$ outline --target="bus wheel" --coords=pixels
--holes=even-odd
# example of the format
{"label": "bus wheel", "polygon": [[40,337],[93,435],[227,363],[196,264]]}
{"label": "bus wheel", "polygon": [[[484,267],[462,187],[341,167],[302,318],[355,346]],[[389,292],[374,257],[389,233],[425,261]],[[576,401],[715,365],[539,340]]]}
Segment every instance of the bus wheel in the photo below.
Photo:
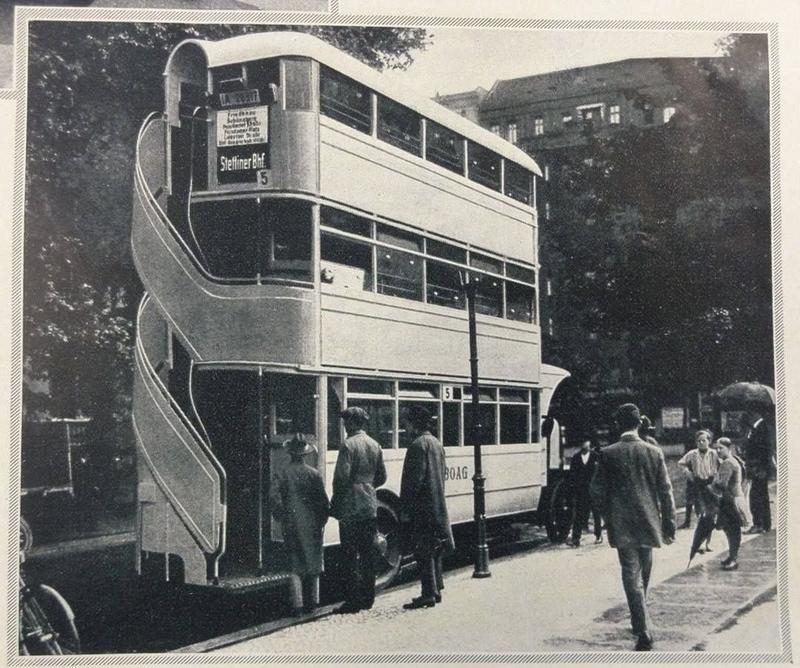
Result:
{"label": "bus wheel", "polygon": [[395,508],[379,498],[377,512],[377,529],[375,569],[376,575],[376,588],[381,589],[388,587],[394,582],[400,570],[402,556],[400,544],[400,524],[398,515]]}
{"label": "bus wheel", "polygon": [[561,480],[556,483],[551,496],[549,504],[546,529],[548,537],[552,542],[559,543],[564,542],[567,538],[569,534],[572,517],[572,510],[568,490],[568,486],[565,480]]}
{"label": "bus wheel", "polygon": [[20,554],[24,557],[28,555],[33,545],[33,533],[27,521],[22,517],[20,517],[19,544],[19,548]]}

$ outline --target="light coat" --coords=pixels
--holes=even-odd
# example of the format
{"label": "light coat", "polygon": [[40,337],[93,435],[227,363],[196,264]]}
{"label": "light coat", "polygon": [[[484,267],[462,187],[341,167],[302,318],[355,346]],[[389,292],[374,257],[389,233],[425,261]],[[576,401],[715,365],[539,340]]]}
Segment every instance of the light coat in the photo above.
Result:
{"label": "light coat", "polygon": [[377,501],[376,488],[384,484],[387,477],[380,445],[362,429],[349,436],[340,447],[333,479],[333,498],[331,504],[331,515],[341,522],[352,522],[373,519],[377,517]]}
{"label": "light coat", "polygon": [[599,464],[590,486],[591,495],[606,520],[609,542],[612,547],[624,548],[641,547],[660,547],[665,534],[673,535],[676,512],[672,489],[663,453],[659,447],[649,444],[632,434],[624,434],[619,441],[601,451]]}
{"label": "light coat", "polygon": [[409,536],[412,546],[425,542],[432,538],[444,541],[446,549],[453,549],[454,542],[446,504],[445,491],[445,452],[440,442],[428,430],[416,437],[407,450],[402,473],[400,499],[402,508],[409,518],[408,524]]}

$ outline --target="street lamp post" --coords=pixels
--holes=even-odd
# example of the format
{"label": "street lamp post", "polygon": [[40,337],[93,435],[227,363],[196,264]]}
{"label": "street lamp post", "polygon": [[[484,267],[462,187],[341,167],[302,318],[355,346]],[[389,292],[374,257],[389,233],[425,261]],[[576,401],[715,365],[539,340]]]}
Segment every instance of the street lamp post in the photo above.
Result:
{"label": "street lamp post", "polygon": [[473,578],[484,578],[492,576],[489,570],[489,552],[487,541],[485,510],[485,477],[482,472],[481,429],[479,414],[478,367],[475,306],[476,282],[472,280],[467,271],[462,277],[462,286],[466,294],[468,309],[472,417],[471,422],[471,442],[474,447],[474,473],[473,477],[474,515],[476,530],[475,566],[473,574]]}

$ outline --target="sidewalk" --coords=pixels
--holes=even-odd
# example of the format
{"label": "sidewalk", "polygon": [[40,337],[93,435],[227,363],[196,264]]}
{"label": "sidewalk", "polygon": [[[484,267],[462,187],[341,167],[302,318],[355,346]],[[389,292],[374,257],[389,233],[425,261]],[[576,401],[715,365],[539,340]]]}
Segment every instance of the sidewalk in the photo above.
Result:
{"label": "sidewalk", "polygon": [[[417,583],[381,594],[372,610],[344,616],[329,615],[216,651],[221,654],[311,654],[460,653],[600,651],[629,651],[633,645],[615,550],[605,545],[587,545],[579,549],[551,547],[491,562],[492,578],[473,580],[471,567],[447,575],[443,603],[431,609],[404,611],[402,605],[419,592]],[[692,569],[685,570],[692,531],[680,531],[674,544],[656,551],[649,599],[657,651],[701,650],[718,629],[726,627],[737,614],[776,586],[775,533],[746,537],[740,553],[740,569],[730,574],[719,569],[718,561],[723,555],[724,537],[718,532],[714,539],[718,551],[697,557]],[[778,619],[766,619],[751,652],[779,652]]]}

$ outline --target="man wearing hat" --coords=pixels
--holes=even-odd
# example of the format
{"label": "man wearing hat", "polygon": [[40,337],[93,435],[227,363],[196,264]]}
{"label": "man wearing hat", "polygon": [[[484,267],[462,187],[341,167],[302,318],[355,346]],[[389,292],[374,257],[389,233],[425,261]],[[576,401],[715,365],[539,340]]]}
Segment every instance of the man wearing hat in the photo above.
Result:
{"label": "man wearing hat", "polygon": [[446,505],[445,492],[445,452],[440,442],[431,432],[431,415],[423,405],[412,405],[406,413],[406,428],[415,438],[406,452],[401,481],[401,517],[405,522],[417,562],[421,584],[421,594],[403,607],[407,609],[432,607],[441,600],[441,591],[443,584],[441,569],[441,555],[444,550],[453,550],[454,542]]}
{"label": "man wearing hat", "polygon": [[289,554],[293,573],[299,578],[301,587],[296,587],[294,605],[295,613],[312,611],[319,601],[319,576],[323,569],[323,529],[328,517],[329,503],[322,478],[318,470],[304,462],[304,456],[316,450],[307,442],[303,435],[299,433],[283,444],[290,458],[290,462],[278,475],[272,488],[271,501],[273,514],[280,520],[282,532]]}
{"label": "man wearing hat", "polygon": [[340,530],[340,542],[348,574],[345,589],[345,601],[335,612],[342,614],[353,613],[373,607],[375,595],[374,545],[377,535],[377,500],[376,489],[387,481],[381,446],[364,431],[370,417],[361,407],[350,407],[340,413],[348,436],[339,449],[333,480],[333,495],[330,514],[339,520]]}
{"label": "man wearing hat", "polygon": [[639,651],[650,651],[654,645],[646,602],[646,594],[652,567],[652,548],[673,542],[675,532],[675,507],[671,484],[662,449],[642,441],[638,433],[641,417],[638,407],[633,404],[623,404],[616,410],[615,419],[621,434],[619,441],[601,451],[598,469],[591,483],[591,493],[606,520],[609,544],[617,549],[623,584],[630,611],[632,629],[637,638],[635,649]]}

